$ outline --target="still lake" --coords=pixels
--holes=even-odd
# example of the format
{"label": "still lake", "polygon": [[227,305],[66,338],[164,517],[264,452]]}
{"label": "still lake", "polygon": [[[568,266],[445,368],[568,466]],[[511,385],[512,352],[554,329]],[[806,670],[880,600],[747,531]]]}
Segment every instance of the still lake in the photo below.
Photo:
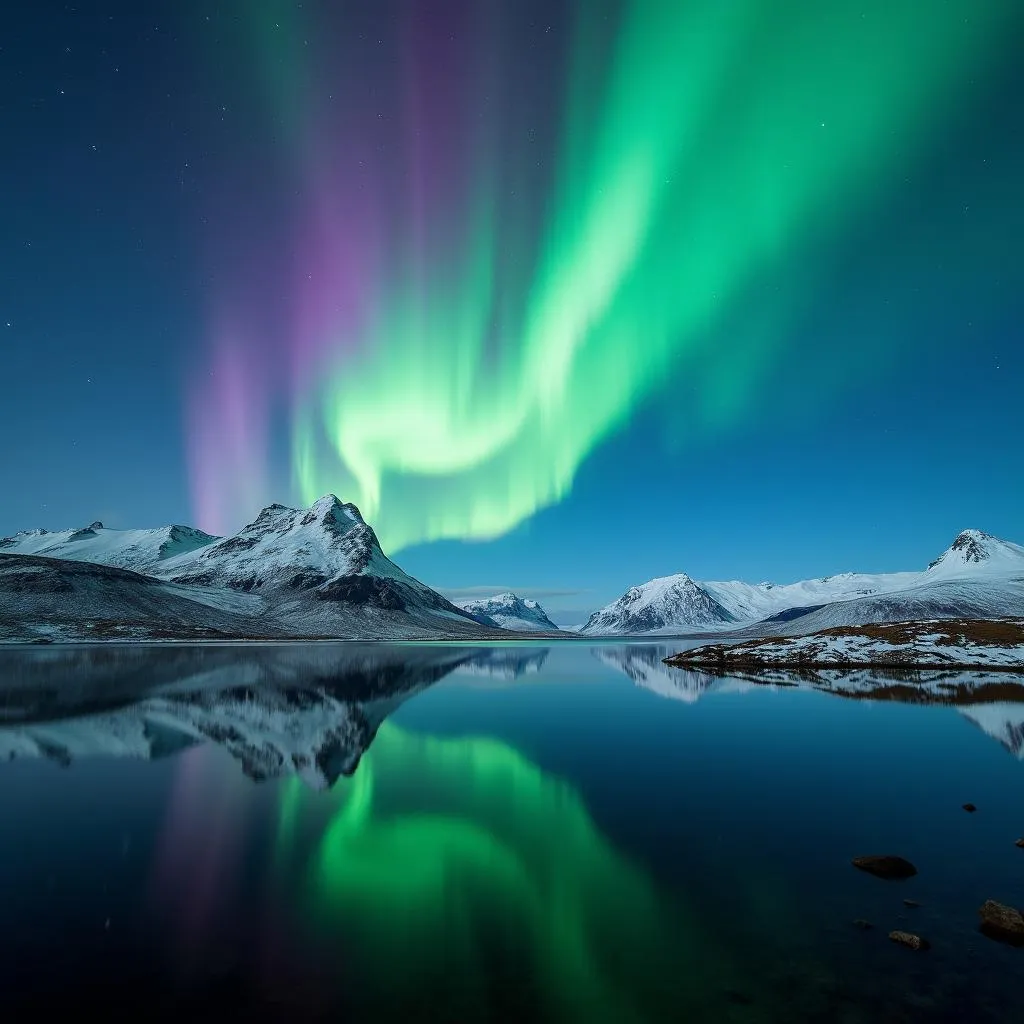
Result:
{"label": "still lake", "polygon": [[[334,644],[3,649],[0,653],[0,974],[6,1019],[37,1019],[60,1007],[158,1019],[509,1021],[1021,1021],[1024,953],[979,935],[977,909],[987,898],[1024,906],[1024,738],[1011,684],[999,706],[961,706],[849,699],[799,686],[773,686],[670,669],[660,660],[684,645],[565,642],[530,645]],[[852,856],[897,853],[917,864],[917,877],[888,883],[853,869]],[[917,953],[888,941],[893,928],[924,935],[932,949]]]}

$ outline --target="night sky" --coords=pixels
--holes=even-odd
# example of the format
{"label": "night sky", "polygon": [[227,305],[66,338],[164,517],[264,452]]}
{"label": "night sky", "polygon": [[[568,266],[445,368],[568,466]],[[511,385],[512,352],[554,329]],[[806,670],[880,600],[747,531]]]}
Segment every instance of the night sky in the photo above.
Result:
{"label": "night sky", "polygon": [[12,3],[0,23],[0,366],[0,535],[31,527],[196,525],[213,532],[235,531],[271,501],[308,504],[327,491],[357,503],[402,566],[439,589],[514,589],[541,598],[563,623],[649,577],[685,570],[697,578],[793,579],[836,572],[921,568],[967,526],[1024,542],[1024,15],[1020,0],[563,0],[387,0],[65,3]]}

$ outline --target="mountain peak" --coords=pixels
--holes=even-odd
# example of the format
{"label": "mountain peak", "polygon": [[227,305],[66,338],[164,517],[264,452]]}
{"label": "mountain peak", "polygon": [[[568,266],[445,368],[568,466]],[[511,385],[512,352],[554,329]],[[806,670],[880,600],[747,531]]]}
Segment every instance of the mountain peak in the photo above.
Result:
{"label": "mountain peak", "polygon": [[928,565],[928,570],[953,569],[962,569],[972,566],[978,567],[995,568],[1007,563],[1019,563],[1024,568],[1024,547],[1020,546],[979,530],[971,528],[961,531],[948,549]]}
{"label": "mountain peak", "polygon": [[332,493],[324,495],[311,505],[309,511],[314,511],[326,513],[342,506],[342,503],[338,497]]}
{"label": "mountain peak", "polygon": [[993,536],[977,529],[965,529],[957,536],[952,545],[951,550],[963,552],[964,559],[971,561],[981,561],[989,557],[989,542],[999,540]]}
{"label": "mountain peak", "polygon": [[674,575],[651,580],[639,586],[630,587],[621,597],[593,614],[581,631],[592,635],[663,631],[667,629],[716,625],[732,621],[735,617],[685,572]]}
{"label": "mountain peak", "polygon": [[357,523],[365,523],[360,511],[356,505],[350,502],[342,502],[335,494],[327,494],[316,501],[310,508],[309,512],[316,512],[318,516],[341,515]]}
{"label": "mountain peak", "polygon": [[501,593],[489,598],[455,602],[458,606],[482,622],[514,630],[558,630],[557,625],[551,621],[539,603],[530,599],[524,599],[510,591]]}

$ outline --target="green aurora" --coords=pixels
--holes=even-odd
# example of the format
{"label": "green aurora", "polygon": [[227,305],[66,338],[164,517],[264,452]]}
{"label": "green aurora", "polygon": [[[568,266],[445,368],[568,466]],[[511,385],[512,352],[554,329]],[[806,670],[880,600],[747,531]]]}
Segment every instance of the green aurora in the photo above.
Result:
{"label": "green aurora", "polygon": [[[332,791],[330,817],[313,851],[309,895],[311,910],[321,927],[342,926],[370,970],[391,971],[391,985],[379,978],[373,989],[410,991],[452,971],[483,986],[475,993],[477,1013],[486,1005],[487,955],[499,947],[501,958],[520,965],[525,977],[539,978],[539,999],[557,1019],[627,1021],[645,1019],[641,999],[657,1005],[669,983],[676,1003],[689,1006],[718,993],[709,981],[726,970],[682,910],[674,906],[671,921],[648,879],[611,847],[595,826],[575,791],[567,783],[547,775],[506,744],[487,738],[442,739],[410,733],[386,722],[353,776]],[[318,806],[295,778],[283,788],[279,818],[278,861],[285,864],[295,855],[300,805],[311,813]],[[686,970],[668,964],[669,953],[685,958]]]}
{"label": "green aurora", "polygon": [[412,253],[379,284],[355,354],[345,350],[293,413],[292,466],[301,495],[307,503],[328,490],[346,494],[359,505],[389,551],[439,538],[491,538],[566,496],[584,459],[673,377],[696,386],[698,427],[721,428],[742,420],[747,396],[786,347],[786,308],[737,347],[715,333],[750,292],[785,278],[787,263],[818,239],[841,233],[936,137],[953,97],[998,45],[1014,4],[957,0],[923,7],[917,0],[807,2],[760,0],[689,5],[672,0],[626,2],[609,49],[580,4],[544,221],[535,239],[499,195],[503,154],[495,132],[483,133],[464,208],[454,218],[465,230],[453,258],[425,260]]}

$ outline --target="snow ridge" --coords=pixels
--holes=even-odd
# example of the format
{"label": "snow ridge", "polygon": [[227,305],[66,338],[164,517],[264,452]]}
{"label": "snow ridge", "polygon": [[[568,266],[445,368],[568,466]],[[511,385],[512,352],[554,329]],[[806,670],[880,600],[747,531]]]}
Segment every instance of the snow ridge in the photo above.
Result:
{"label": "snow ridge", "polygon": [[502,628],[518,631],[534,632],[538,630],[559,631],[559,627],[551,621],[539,603],[532,599],[523,599],[511,592],[507,592],[484,599],[466,600],[455,602],[458,606],[483,623],[496,625]]}
{"label": "snow ridge", "polygon": [[580,631],[585,634],[600,635],[651,632],[682,627],[720,626],[734,622],[734,616],[705,589],[684,573],[652,580],[638,587],[633,587],[615,601],[594,613]]}
{"label": "snow ridge", "polygon": [[98,520],[85,528],[60,531],[33,530],[21,532],[12,537],[0,539],[0,553],[36,555],[102,564],[144,573],[151,572],[163,562],[198,550],[220,539],[188,526],[172,525],[153,529],[115,530],[105,528]]}
{"label": "snow ridge", "polygon": [[[485,635],[492,630],[398,567],[382,551],[375,534],[354,505],[327,494],[306,510],[271,504],[235,536],[220,539],[180,525],[145,531],[106,531],[100,523],[54,535],[40,530],[0,541],[0,594],[10,594],[6,607],[0,607],[0,637],[61,640],[82,639],[140,639],[174,635],[254,637],[292,635],[377,638],[434,635]],[[95,565],[93,573],[74,568],[83,561]],[[111,568],[130,571],[127,577],[112,575]]]}
{"label": "snow ridge", "polygon": [[950,546],[924,570],[883,574],[846,573],[782,585],[736,581],[694,581],[684,574],[656,579],[627,591],[621,598],[595,613],[581,629],[589,635],[650,634],[757,627],[773,634],[801,634],[831,626],[923,618],[992,617],[1019,614],[1024,604],[1024,547],[974,529],[962,531]]}

